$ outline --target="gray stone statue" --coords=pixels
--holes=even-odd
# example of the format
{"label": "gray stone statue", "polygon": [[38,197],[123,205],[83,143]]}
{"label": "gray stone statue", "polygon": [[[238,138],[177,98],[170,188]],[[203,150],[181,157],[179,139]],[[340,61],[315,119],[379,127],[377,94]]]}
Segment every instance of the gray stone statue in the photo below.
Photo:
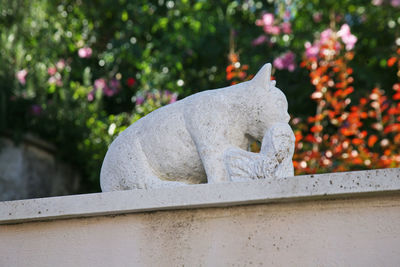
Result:
{"label": "gray stone statue", "polygon": [[[288,122],[290,118],[287,111],[288,105],[285,95],[275,85],[275,81],[271,81],[271,64],[265,64],[251,81],[246,82],[220,89],[204,91],[158,109],[137,121],[118,136],[110,146],[103,163],[101,171],[101,187],[103,191],[166,187],[170,187],[189,184],[210,183],[293,176],[293,166],[291,160],[294,148],[294,138]],[[262,148],[259,154],[248,152],[249,144],[255,140],[262,141]]]}
{"label": "gray stone statue", "polygon": [[295,175],[292,161],[292,157],[294,152],[294,147],[295,137],[291,128],[287,123],[275,123],[267,131],[263,139],[260,153],[253,153],[237,148],[228,149],[225,154],[225,163],[229,176],[232,181],[246,181],[250,179],[266,179],[278,177],[287,177]]}

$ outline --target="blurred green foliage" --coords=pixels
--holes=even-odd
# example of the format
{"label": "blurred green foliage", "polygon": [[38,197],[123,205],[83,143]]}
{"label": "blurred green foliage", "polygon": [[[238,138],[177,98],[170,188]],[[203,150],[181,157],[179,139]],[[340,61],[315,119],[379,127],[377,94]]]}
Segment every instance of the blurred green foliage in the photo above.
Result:
{"label": "blurred green foliage", "polygon": [[[79,168],[86,180],[83,190],[88,192],[99,190],[98,181],[101,163],[108,146],[118,133],[145,114],[171,101],[171,94],[165,95],[164,90],[179,94],[180,98],[204,90],[226,86],[225,73],[229,51],[232,47],[230,32],[234,37],[234,43],[242,62],[250,65],[249,73],[255,73],[260,66],[289,50],[297,54],[297,62],[301,61],[305,42],[313,40],[315,35],[328,27],[348,23],[358,39],[352,64],[354,71],[356,96],[378,84],[384,89],[395,83],[393,70],[385,68],[387,58],[394,52],[399,32],[399,9],[386,4],[375,6],[368,1],[356,0],[267,1],[215,1],[173,0],[141,1],[117,0],[113,1],[99,0],[88,1],[76,0],[0,0],[0,131],[12,133],[16,141],[20,140],[24,133],[30,132],[58,146],[58,156]],[[288,95],[291,113],[300,116],[312,113],[315,104],[308,98],[314,87],[310,83],[305,69],[297,68],[294,72],[278,71],[274,74],[279,86]],[[292,32],[287,38],[277,38],[274,45],[252,45],[252,41],[264,31],[254,23],[265,11],[278,15],[290,5]],[[319,21],[314,20],[316,14],[322,15]],[[137,101],[142,97],[146,102]]]}

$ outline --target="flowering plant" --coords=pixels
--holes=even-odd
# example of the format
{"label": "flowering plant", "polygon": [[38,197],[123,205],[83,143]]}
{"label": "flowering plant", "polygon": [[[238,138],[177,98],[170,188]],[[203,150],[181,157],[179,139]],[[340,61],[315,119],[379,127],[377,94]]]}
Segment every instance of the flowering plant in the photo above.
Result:
{"label": "flowering plant", "polygon": [[[397,74],[399,61],[394,47],[400,46],[399,25],[400,8],[396,1],[389,0],[356,2],[345,0],[326,0],[323,5],[318,1],[285,0],[267,1],[155,1],[69,1],[21,0],[3,2],[0,6],[0,132],[11,132],[17,142],[25,132],[32,133],[56,145],[58,156],[81,169],[87,188],[83,191],[97,191],[101,163],[108,146],[115,136],[133,122],[154,109],[175,100],[178,93],[181,98],[200,91],[245,81],[265,62],[273,62],[276,79],[288,98],[294,126],[298,139],[297,173],[340,170],[339,165],[346,169],[386,166],[397,166],[398,145],[397,124],[398,86]],[[328,146],[338,148],[337,142],[342,142],[341,152],[329,151]],[[317,159],[318,155],[325,161],[324,165]],[[229,32],[232,40],[228,46]],[[226,55],[230,63],[226,67]]]}
{"label": "flowering plant", "polygon": [[[377,168],[400,167],[400,83],[396,82],[393,86],[394,93],[387,93],[377,86],[366,96],[352,102],[351,96],[354,91],[354,85],[353,70],[350,65],[355,56],[354,49],[358,39],[351,31],[349,25],[345,23],[336,31],[334,27],[325,29],[319,34],[314,42],[305,41],[303,61],[299,65],[309,71],[310,83],[315,88],[310,97],[316,104],[315,114],[306,119],[299,117],[294,117],[291,122],[296,136],[296,150],[293,160],[296,174],[343,171],[371,168]],[[275,58],[273,66],[278,70],[286,69],[291,72],[295,70],[295,54],[290,51]],[[239,65],[237,56],[234,61],[230,55],[227,71],[227,80],[235,77],[242,81],[248,79],[248,75],[236,67],[236,72],[232,72],[233,66]],[[390,57],[386,64],[390,67],[396,65],[398,69],[398,77],[400,72],[399,49],[396,56]],[[274,17],[268,14],[257,21],[255,25],[273,25]],[[259,151],[259,145],[252,144],[252,151]],[[279,30],[273,31],[269,30],[269,34],[277,34]],[[242,72],[242,76],[237,74]]]}

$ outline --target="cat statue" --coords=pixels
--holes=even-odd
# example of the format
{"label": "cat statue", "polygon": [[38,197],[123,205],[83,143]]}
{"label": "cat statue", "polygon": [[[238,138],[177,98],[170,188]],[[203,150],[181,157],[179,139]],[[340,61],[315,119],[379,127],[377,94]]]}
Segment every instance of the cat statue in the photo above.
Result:
{"label": "cat statue", "polygon": [[[277,123],[288,124],[290,117],[287,111],[288,105],[286,98],[280,89],[275,87],[275,81],[271,81],[271,63],[263,66],[252,80],[220,89],[204,91],[190,96],[156,110],[137,121],[120,134],[111,144],[105,157],[101,170],[100,180],[102,191],[110,191],[149,188],[172,187],[190,184],[232,182],[226,163],[226,152],[235,149],[239,149],[245,152],[253,140],[261,141],[270,128]],[[272,149],[276,151],[276,146],[265,145],[265,150]],[[277,159],[280,165],[285,159]],[[248,180],[255,176],[250,173]]]}

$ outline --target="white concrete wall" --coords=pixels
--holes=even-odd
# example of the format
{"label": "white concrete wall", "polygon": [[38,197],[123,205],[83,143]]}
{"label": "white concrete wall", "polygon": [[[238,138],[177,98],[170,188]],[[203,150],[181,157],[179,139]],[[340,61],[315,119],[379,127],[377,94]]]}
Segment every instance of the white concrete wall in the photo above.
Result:
{"label": "white concrete wall", "polygon": [[400,169],[395,169],[373,171],[293,177],[278,181],[195,186],[157,191],[131,191],[19,201],[0,202],[0,266],[400,266]]}

